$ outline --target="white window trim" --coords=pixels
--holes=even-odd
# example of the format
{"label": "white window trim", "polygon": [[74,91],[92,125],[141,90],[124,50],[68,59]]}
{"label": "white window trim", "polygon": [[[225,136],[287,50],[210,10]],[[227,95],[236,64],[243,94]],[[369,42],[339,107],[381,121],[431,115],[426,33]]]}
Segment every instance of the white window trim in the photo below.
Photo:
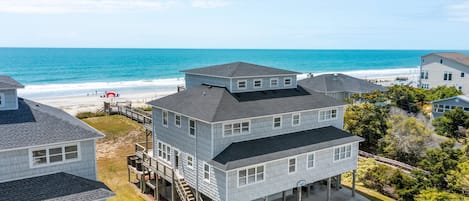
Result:
{"label": "white window trim", "polygon": [[[204,162],[203,167],[203,173],[202,177],[203,175],[203,180],[208,183],[210,183],[211,173],[211,167],[208,163]],[[205,166],[208,166],[209,168],[208,173],[208,177],[210,178],[206,179],[205,176]]]}
{"label": "white window trim", "polygon": [[[335,163],[344,161],[349,160],[353,157],[353,143],[348,143],[350,144],[346,144],[333,147],[332,152],[332,157],[333,163]],[[347,157],[340,159],[340,155],[338,161],[337,159],[336,161],[335,159],[335,150],[336,148],[340,148],[345,146],[346,147],[350,145],[351,146],[350,157],[345,156]],[[346,150],[345,152],[347,152]],[[338,153],[340,154],[340,152]]]}
{"label": "white window trim", "polygon": [[[301,124],[301,113],[293,113],[292,116],[291,121],[292,127],[300,126]],[[294,124],[294,120],[293,116],[294,116],[297,115],[299,116],[298,123],[299,124]]]}
{"label": "white window trim", "polygon": [[[453,80],[453,73],[450,71],[444,71],[444,75],[447,74],[447,79],[445,80],[443,76],[443,81],[448,82],[454,81]],[[451,74],[451,81],[449,78],[449,74]]]}
{"label": "white window trim", "polygon": [[0,101],[1,99],[0,107],[5,107],[6,104],[4,103],[6,102],[5,98],[5,94],[4,93],[0,93]]}
{"label": "white window trim", "polygon": [[[236,176],[237,182],[237,187],[240,188],[257,184],[264,182],[266,179],[266,163],[260,163],[258,164],[252,165],[240,168],[235,169],[235,170],[237,173],[237,178]],[[251,168],[256,168],[256,181],[253,183],[249,184],[247,183],[248,175],[248,169],[250,169]],[[239,172],[243,170],[246,170],[246,184],[244,185],[240,185],[239,180]],[[261,166],[263,167],[263,179],[262,181],[258,181],[257,178],[257,167],[258,167]]]}
{"label": "white window trim", "polygon": [[[188,119],[188,134],[190,137],[194,137],[194,139],[197,135],[197,121],[193,119],[189,118]],[[191,132],[191,127],[190,122],[192,121],[196,122],[194,124],[194,135],[193,135],[189,132]]]}
{"label": "white window trim", "polygon": [[[162,114],[161,118],[162,116],[161,122],[162,126],[163,126],[167,128],[169,124],[169,111],[166,110],[162,110]],[[165,117],[164,116],[165,112],[166,114],[166,124],[164,124]]]}
{"label": "white window trim", "polygon": [[[182,122],[182,115],[175,113],[174,114],[174,125],[179,128],[181,128]],[[178,126],[176,123],[176,118],[178,115],[180,119],[179,124]]]}
{"label": "white window trim", "polygon": [[[292,81],[293,83],[293,79],[290,77],[285,77],[284,79],[283,77],[283,82],[284,86],[292,86],[293,85]],[[290,84],[285,84],[285,82],[288,78],[290,80]]]}
{"label": "white window trim", "polygon": [[[338,119],[338,115],[339,111],[338,108],[330,108],[326,109],[320,110],[318,112],[318,122],[322,122],[335,120]],[[328,119],[321,120],[321,112],[324,112],[331,111],[332,114],[332,110],[336,110],[336,117]]]}
{"label": "white window trim", "polygon": [[[81,144],[82,143],[78,142],[76,143],[62,144],[50,146],[47,146],[32,148],[28,150],[29,154],[29,167],[32,168],[36,168],[52,166],[80,161],[81,159]],[[49,160],[49,149],[57,148],[61,147],[63,152],[63,161],[59,162],[50,163]],[[33,162],[33,156],[32,152],[38,150],[46,150],[46,163],[44,164],[34,165]],[[65,157],[65,147],[70,146],[74,146],[76,145],[77,147],[77,158],[75,159],[66,160]]]}
{"label": "white window trim", "polygon": [[[280,79],[276,78],[270,78],[269,83],[269,84],[271,88],[274,87],[279,87],[279,83],[278,80]],[[272,80],[276,80],[277,81],[277,85],[275,86],[272,85]]]}
{"label": "white window trim", "polygon": [[[294,157],[289,157],[287,161],[287,173],[290,174],[288,175],[293,174],[297,172],[298,165],[296,164],[298,164],[298,160],[296,156]],[[290,172],[290,161],[291,159],[295,159],[295,165],[294,163],[295,170],[292,172]]]}
{"label": "white window trim", "polygon": [[[306,168],[307,170],[312,169],[314,169],[316,166],[316,160],[317,162],[316,157],[316,152],[309,152],[311,153],[307,153],[306,156]],[[309,157],[310,155],[314,155],[313,166],[311,167],[309,167]]]}
{"label": "white window trim", "polygon": [[[282,129],[283,120],[282,116],[273,116],[272,121],[272,129],[276,130],[278,129]],[[280,125],[279,127],[275,127],[275,118],[280,118]]]}
{"label": "white window trim", "polygon": [[[253,88],[262,88],[263,85],[262,80],[263,79],[254,79],[253,82]],[[260,86],[255,86],[255,82],[258,81],[260,81]]]}
{"label": "white window trim", "polygon": [[[194,157],[192,155],[188,154],[186,154],[186,163],[188,168],[193,170],[194,168]],[[189,165],[188,160],[189,162],[188,158],[191,157],[192,159],[192,165]]]}
{"label": "white window trim", "polygon": [[[247,135],[251,133],[251,120],[245,120],[243,121],[238,121],[226,122],[222,123],[222,129],[223,137],[231,137],[236,136]],[[233,125],[232,128],[232,134],[230,135],[225,135],[225,125],[232,125],[237,123],[240,123],[240,129],[241,129],[239,134],[234,134],[233,131]],[[249,124],[248,131],[247,133],[243,133],[242,130],[242,123],[246,123],[247,122]]]}
{"label": "white window trim", "polygon": [[[247,89],[247,80],[237,80],[237,89]],[[245,87],[239,87],[240,82],[244,82],[245,83]]]}
{"label": "white window trim", "polygon": [[[158,141],[156,146],[157,150],[156,148],[156,153],[153,154],[156,155],[157,158],[161,159],[161,161],[169,165],[173,164],[171,162],[171,158],[172,160],[171,156],[173,156],[173,148],[168,144],[161,141]],[[171,148],[170,149],[170,152],[165,154],[168,155],[169,153],[170,157],[166,157],[170,160],[168,160],[164,158],[159,156],[159,148],[158,143],[162,143],[160,144],[165,145],[167,151],[167,147]],[[163,145],[162,148],[163,150]]]}

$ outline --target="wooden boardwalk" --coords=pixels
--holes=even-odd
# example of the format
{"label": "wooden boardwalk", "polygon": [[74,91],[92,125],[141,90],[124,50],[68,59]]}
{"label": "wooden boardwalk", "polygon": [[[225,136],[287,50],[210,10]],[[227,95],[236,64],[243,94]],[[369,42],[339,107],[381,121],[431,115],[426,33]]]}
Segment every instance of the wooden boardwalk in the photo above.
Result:
{"label": "wooden boardwalk", "polygon": [[118,106],[117,109],[117,114],[124,116],[125,116],[144,125],[144,127],[150,131],[152,131],[152,117],[151,112],[144,111],[139,109],[133,108],[129,106]]}

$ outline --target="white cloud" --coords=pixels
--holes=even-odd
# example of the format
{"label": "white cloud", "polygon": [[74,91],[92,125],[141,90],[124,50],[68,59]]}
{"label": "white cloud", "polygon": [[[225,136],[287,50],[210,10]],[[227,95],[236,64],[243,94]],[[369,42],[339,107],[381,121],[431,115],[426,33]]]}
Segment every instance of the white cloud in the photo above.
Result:
{"label": "white cloud", "polygon": [[0,13],[13,13],[36,14],[53,14],[76,13],[109,13],[118,11],[120,12],[149,11],[168,8],[177,3],[172,0],[162,1],[164,0],[0,0]]}
{"label": "white cloud", "polygon": [[454,21],[456,21],[469,22],[469,0],[467,0],[454,4],[448,6],[448,14],[449,20]]}
{"label": "white cloud", "polygon": [[192,6],[198,8],[212,8],[225,7],[229,5],[231,3],[225,0],[192,0]]}

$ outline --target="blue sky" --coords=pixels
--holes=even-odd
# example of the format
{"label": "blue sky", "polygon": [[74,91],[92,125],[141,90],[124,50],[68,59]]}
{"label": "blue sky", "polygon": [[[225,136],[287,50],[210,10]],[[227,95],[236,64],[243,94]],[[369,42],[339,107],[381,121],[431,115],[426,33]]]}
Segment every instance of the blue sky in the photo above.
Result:
{"label": "blue sky", "polygon": [[289,1],[271,0],[0,0],[0,47],[126,47],[149,48],[256,48],[319,49],[469,49],[469,0],[394,0],[390,1],[372,0],[293,0]]}

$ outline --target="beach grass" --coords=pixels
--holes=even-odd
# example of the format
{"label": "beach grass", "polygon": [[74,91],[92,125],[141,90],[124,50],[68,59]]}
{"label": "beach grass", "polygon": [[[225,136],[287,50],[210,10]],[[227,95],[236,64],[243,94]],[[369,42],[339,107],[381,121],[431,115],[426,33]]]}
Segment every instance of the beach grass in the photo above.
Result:
{"label": "beach grass", "polygon": [[134,153],[134,143],[140,140],[144,139],[144,131],[141,125],[133,121],[122,116],[113,115],[109,116],[94,117],[83,119],[83,121],[105,134],[106,137],[97,141],[97,158],[98,180],[103,182],[117,195],[109,200],[112,201],[143,201],[144,199],[140,197],[138,192],[128,181],[126,156]]}

